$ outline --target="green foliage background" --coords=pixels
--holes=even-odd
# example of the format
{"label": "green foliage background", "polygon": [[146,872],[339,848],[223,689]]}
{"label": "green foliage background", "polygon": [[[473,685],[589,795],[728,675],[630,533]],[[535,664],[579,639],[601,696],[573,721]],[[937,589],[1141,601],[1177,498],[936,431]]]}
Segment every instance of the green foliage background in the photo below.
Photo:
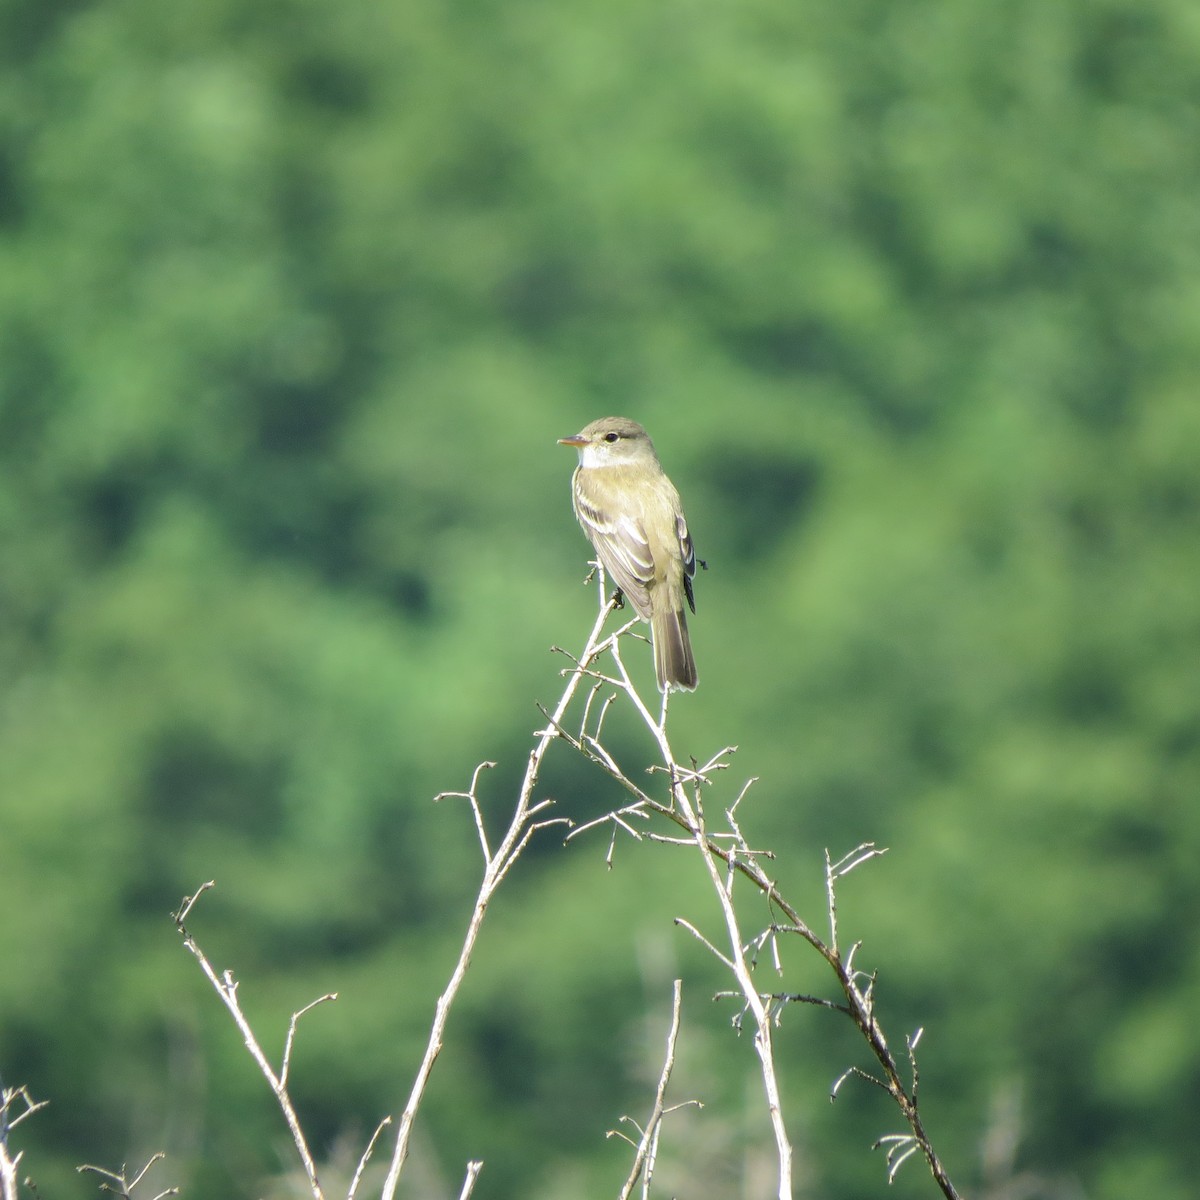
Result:
{"label": "green foliage background", "polygon": [[[539,715],[560,684],[547,645],[580,646],[595,606],[566,493],[572,457],[553,440],[610,411],[642,419],[685,498],[706,573],[693,626],[702,687],[672,709],[677,745],[702,758],[733,741],[736,771],[762,777],[744,814],[753,838],[778,850],[780,884],[821,918],[820,856],[874,838],[891,853],[847,881],[842,918],[880,970],[879,996],[894,1038],[922,1023],[928,1125],[957,1181],[978,1190],[980,1142],[1006,1096],[1021,1102],[1019,1164],[1055,1195],[1172,1200],[1195,1194],[1200,1102],[1200,685],[1200,12],[1190,0],[930,0],[431,3],[3,0],[0,40],[0,1071],[53,1103],[22,1131],[43,1196],[89,1194],[66,1173],[82,1159],[114,1164],[162,1148],[185,1195],[262,1196],[287,1159],[277,1116],[217,1002],[178,945],[167,913],[204,878],[219,881],[193,925],[219,967],[234,967],[263,1039],[322,989],[342,994],[302,1026],[294,1085],[323,1154],[400,1108],[478,876],[466,813],[429,802],[490,757],[489,806],[503,814]],[[764,1131],[749,1047],[707,999],[720,981],[669,918],[712,919],[698,878],[675,861],[627,849],[607,875],[601,841],[562,849],[549,837],[521,867],[493,912],[429,1100],[411,1195],[455,1194],[466,1157],[487,1159],[477,1196],[613,1195],[628,1161],[602,1132],[648,1102],[673,972],[687,979],[680,1091],[710,1105],[679,1120],[672,1166],[684,1195],[731,1196]],[[806,1195],[858,1198],[887,1190],[872,1140],[896,1124],[882,1097],[826,1088],[861,1051],[830,1014],[788,1013],[779,1039]],[[569,816],[598,810],[612,795],[563,751],[550,759],[546,788]],[[932,1194],[914,1164],[894,1192]]]}

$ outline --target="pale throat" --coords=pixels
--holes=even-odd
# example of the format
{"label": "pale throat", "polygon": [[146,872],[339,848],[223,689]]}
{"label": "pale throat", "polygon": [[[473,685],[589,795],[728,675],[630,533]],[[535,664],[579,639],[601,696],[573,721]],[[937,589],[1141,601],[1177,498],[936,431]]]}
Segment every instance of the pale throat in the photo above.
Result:
{"label": "pale throat", "polygon": [[636,454],[607,443],[600,445],[590,443],[578,447],[578,457],[580,466],[589,469],[620,467],[631,465],[638,461]]}

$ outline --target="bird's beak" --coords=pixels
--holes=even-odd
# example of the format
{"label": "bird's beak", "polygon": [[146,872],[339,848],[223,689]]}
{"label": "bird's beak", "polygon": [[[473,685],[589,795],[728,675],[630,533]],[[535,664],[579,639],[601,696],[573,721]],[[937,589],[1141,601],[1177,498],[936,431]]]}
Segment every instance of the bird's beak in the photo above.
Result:
{"label": "bird's beak", "polygon": [[578,434],[558,439],[558,444],[572,446],[577,448],[587,444],[587,439],[581,434]]}

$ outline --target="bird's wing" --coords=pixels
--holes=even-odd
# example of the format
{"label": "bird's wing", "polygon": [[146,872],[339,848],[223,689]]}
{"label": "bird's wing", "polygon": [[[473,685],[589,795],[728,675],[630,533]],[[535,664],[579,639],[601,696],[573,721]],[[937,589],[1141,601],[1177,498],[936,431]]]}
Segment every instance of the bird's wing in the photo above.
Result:
{"label": "bird's wing", "polygon": [[676,522],[676,530],[678,538],[683,566],[683,580],[685,592],[691,611],[695,614],[695,605],[692,584],[696,569],[696,561],[693,542],[681,509],[677,509]]}
{"label": "bird's wing", "polygon": [[648,584],[653,580],[654,566],[652,553],[641,522],[625,514],[609,517],[576,493],[576,513],[606,570],[642,618],[648,620],[651,612]]}

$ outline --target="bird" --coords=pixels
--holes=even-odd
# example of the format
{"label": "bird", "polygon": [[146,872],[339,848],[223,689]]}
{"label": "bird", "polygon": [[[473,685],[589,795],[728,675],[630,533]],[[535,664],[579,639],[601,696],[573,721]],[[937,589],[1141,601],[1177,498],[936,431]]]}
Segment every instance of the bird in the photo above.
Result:
{"label": "bird", "polygon": [[638,422],[622,417],[603,417],[588,424],[577,434],[559,439],[559,443],[578,449],[578,464],[571,479],[574,512],[605,570],[641,618],[651,626],[657,684],[661,692],[696,689],[698,678],[683,603],[695,613],[693,586],[697,558],[677,490],[663,470],[648,433]]}

